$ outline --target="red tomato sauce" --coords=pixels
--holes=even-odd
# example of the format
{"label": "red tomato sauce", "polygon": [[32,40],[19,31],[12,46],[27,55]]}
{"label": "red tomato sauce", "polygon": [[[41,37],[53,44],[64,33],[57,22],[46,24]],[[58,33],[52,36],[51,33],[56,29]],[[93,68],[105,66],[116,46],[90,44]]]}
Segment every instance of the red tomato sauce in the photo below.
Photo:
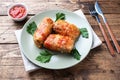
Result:
{"label": "red tomato sauce", "polygon": [[12,9],[11,8],[9,12],[10,14],[13,18],[22,18],[26,13],[26,9],[24,7],[20,6],[14,6]]}

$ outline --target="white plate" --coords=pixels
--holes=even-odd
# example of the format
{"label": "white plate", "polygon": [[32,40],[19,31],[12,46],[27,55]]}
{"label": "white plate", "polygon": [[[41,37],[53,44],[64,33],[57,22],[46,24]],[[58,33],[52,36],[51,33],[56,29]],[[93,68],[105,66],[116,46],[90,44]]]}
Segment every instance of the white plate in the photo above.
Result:
{"label": "white plate", "polygon": [[[52,69],[62,69],[70,67],[75,65],[82,61],[87,55],[89,52],[91,48],[92,44],[92,34],[91,29],[89,25],[84,19],[72,12],[63,10],[49,10],[51,11],[46,11],[38,14],[33,17],[27,21],[23,28],[20,41],[21,45],[21,47],[25,56],[32,62],[37,65],[45,68]],[[67,21],[76,25],[77,27],[82,28],[87,28],[89,36],[89,38],[86,38],[88,39],[82,37],[81,35],[78,40],[75,44],[75,46],[79,52],[81,56],[80,60],[77,60],[72,57],[72,56],[59,53],[60,54],[55,55],[52,57],[50,62],[46,63],[42,63],[36,60],[36,58],[39,54],[42,49],[37,48],[34,43],[33,38],[34,37],[30,35],[26,30],[26,29],[29,24],[30,23],[34,21],[38,25],[44,17],[49,17],[53,19],[54,21],[56,17],[56,13],[58,13],[59,12],[64,13],[66,17],[66,21]]]}

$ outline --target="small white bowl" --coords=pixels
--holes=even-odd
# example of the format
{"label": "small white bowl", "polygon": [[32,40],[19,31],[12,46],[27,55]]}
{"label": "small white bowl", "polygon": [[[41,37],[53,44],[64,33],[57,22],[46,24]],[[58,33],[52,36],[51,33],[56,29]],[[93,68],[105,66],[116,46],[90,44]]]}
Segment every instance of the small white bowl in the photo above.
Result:
{"label": "small white bowl", "polygon": [[[10,18],[12,18],[12,20],[17,21],[22,21],[26,18],[28,13],[28,9],[26,5],[23,3],[15,3],[9,7],[7,13]],[[10,15],[10,10],[16,6],[20,6],[25,8],[26,12],[22,17],[18,18],[14,18],[14,17]]]}

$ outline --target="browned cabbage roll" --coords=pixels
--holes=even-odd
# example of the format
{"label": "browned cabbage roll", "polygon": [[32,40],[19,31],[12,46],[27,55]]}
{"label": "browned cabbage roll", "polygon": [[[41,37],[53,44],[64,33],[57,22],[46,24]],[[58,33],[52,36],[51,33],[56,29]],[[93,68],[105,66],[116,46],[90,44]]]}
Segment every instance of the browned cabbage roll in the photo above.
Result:
{"label": "browned cabbage roll", "polygon": [[58,34],[50,34],[47,38],[44,43],[44,47],[51,50],[56,51],[58,51],[62,53],[70,53],[73,48],[74,44],[74,40],[71,38],[67,36],[63,36]]}
{"label": "browned cabbage roll", "polygon": [[56,33],[66,36],[68,36],[75,40],[79,37],[80,33],[80,30],[73,24],[71,24],[66,21],[62,20],[59,20],[55,22],[53,28],[53,29],[55,32]]}
{"label": "browned cabbage roll", "polygon": [[33,36],[34,42],[35,43],[37,47],[41,48],[45,40],[51,32],[52,30],[53,24],[53,20],[51,18],[47,17],[45,17],[41,22],[39,26],[37,28]]}

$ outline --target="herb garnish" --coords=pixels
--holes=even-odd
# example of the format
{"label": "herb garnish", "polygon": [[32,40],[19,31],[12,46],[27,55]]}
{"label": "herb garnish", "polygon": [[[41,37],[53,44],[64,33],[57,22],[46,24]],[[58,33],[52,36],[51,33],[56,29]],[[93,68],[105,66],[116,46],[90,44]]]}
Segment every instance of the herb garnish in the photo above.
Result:
{"label": "herb garnish", "polygon": [[37,26],[35,22],[34,21],[28,25],[27,28],[27,32],[32,35],[33,35],[35,30],[36,30]]}
{"label": "herb garnish", "polygon": [[88,38],[88,32],[86,28],[81,28],[80,31],[83,38]]}
{"label": "herb garnish", "polygon": [[80,54],[76,48],[74,48],[71,52],[71,53],[75,59],[80,60],[81,55]]}
{"label": "herb garnish", "polygon": [[47,50],[42,50],[44,51],[41,51],[39,56],[35,58],[37,59],[35,60],[42,62],[42,63],[46,63],[49,62],[53,54],[51,53]]}
{"label": "herb garnish", "polygon": [[63,13],[56,13],[56,20],[54,21],[61,20],[65,20],[65,14]]}

